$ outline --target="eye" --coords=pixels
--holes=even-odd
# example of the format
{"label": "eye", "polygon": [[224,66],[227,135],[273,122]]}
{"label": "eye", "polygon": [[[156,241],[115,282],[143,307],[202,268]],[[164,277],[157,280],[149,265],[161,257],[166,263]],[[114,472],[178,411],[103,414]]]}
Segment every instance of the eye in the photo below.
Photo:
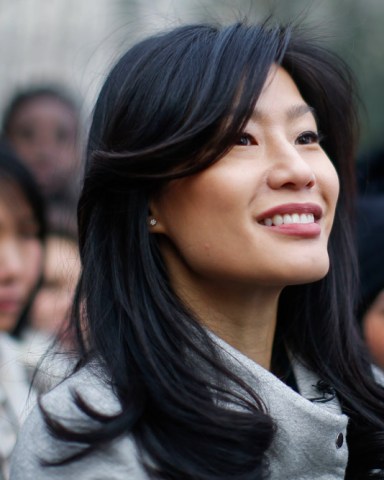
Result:
{"label": "eye", "polygon": [[19,127],[16,131],[15,134],[24,141],[33,142],[36,138],[36,132],[34,128],[28,125],[27,125]]}
{"label": "eye", "polygon": [[252,135],[249,134],[244,132],[239,137],[236,143],[236,145],[243,146],[257,145],[257,143],[255,139]]}
{"label": "eye", "polygon": [[55,134],[55,138],[58,143],[63,143],[61,144],[69,143],[71,139],[71,133],[68,128],[60,127],[56,129]]}
{"label": "eye", "polygon": [[312,131],[307,131],[302,133],[298,136],[298,137],[295,142],[295,144],[302,145],[319,144],[322,138],[320,133],[319,133]]}

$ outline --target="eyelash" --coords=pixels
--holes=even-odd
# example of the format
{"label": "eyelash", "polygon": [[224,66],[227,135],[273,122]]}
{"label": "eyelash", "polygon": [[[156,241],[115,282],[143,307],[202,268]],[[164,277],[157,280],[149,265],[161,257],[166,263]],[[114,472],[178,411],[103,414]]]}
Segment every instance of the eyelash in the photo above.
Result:
{"label": "eyelash", "polygon": [[[319,144],[323,139],[321,132],[307,131],[300,134],[295,141],[295,143],[300,145]],[[257,145],[257,142],[254,137],[250,134],[243,132],[236,143],[236,145],[243,146]],[[241,140],[245,139],[246,144]],[[310,141],[305,141],[306,137]]]}
{"label": "eyelash", "polygon": [[[314,144],[318,144],[322,141],[322,136],[320,132],[308,131],[306,131],[299,135],[295,142],[296,144],[303,145]],[[304,141],[302,144],[301,141],[306,138],[309,138],[310,141]]]}
{"label": "eyelash", "polygon": [[[242,146],[257,145],[257,143],[253,136],[245,132],[243,132],[240,136],[236,143],[236,145]],[[246,142],[250,142],[248,143],[243,143],[242,141],[244,138]]]}

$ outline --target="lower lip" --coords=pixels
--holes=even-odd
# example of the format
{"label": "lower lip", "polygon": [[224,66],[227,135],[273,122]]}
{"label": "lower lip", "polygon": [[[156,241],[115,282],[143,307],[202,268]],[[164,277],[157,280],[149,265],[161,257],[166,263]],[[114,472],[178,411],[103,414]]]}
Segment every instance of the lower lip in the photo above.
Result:
{"label": "lower lip", "polygon": [[318,237],[321,233],[321,228],[319,224],[315,223],[311,223],[307,224],[285,224],[278,226],[270,226],[272,227],[263,226],[276,233],[304,238],[314,238]]}
{"label": "lower lip", "polygon": [[5,313],[18,313],[20,309],[20,303],[16,302],[8,301],[0,301],[0,312]]}

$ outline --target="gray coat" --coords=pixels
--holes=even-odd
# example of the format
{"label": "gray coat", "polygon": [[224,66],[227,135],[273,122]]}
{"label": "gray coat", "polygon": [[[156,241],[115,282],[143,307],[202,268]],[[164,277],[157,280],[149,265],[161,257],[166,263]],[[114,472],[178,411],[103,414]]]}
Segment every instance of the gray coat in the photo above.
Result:
{"label": "gray coat", "polygon": [[[313,401],[319,394],[316,385],[319,379],[298,362],[293,360],[293,368],[300,394],[291,389],[272,374],[221,340],[217,339],[225,360],[259,394],[277,425],[277,431],[272,446],[268,452],[272,480],[344,480],[348,456],[346,433],[348,419],[341,411],[338,401],[334,398],[324,403]],[[53,461],[80,449],[79,445],[69,445],[51,437],[46,428],[39,408],[35,408],[23,427],[12,459],[11,480],[66,480],[70,479],[93,480],[149,480],[139,461],[135,443],[129,435],[115,440],[106,447],[79,460],[64,466],[43,468],[39,462],[39,458]],[[89,404],[96,406],[103,413],[117,413],[120,408],[118,400],[95,373],[83,369],[43,397],[43,406],[75,429],[92,426],[92,422],[73,405],[72,394],[74,390],[79,391]]]}

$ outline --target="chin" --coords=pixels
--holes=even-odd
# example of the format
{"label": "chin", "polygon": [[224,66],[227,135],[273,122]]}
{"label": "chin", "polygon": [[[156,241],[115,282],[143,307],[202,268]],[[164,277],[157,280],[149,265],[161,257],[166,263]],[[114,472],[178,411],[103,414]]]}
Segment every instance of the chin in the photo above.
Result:
{"label": "chin", "polygon": [[15,317],[5,316],[0,316],[0,332],[11,332],[15,327],[17,323],[17,319],[13,318]]}
{"label": "chin", "polygon": [[296,285],[316,282],[322,279],[326,276],[329,271],[329,260],[328,255],[322,262],[318,258],[316,262],[308,262],[308,264],[301,263],[301,265],[291,266],[291,276],[287,271],[287,285]]}
{"label": "chin", "polygon": [[320,280],[324,278],[327,274],[329,270],[329,268],[323,268],[325,269],[320,269],[317,271],[313,271],[307,274],[304,274],[294,282],[291,283],[293,284],[301,284],[312,283]]}

